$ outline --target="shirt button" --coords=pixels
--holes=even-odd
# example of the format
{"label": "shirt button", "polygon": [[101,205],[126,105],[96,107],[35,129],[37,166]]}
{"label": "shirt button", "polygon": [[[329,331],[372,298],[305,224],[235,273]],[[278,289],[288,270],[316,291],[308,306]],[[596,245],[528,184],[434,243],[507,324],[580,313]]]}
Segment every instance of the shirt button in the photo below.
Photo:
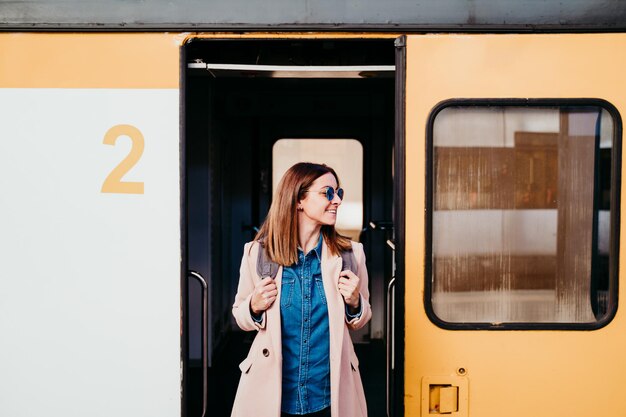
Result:
{"label": "shirt button", "polygon": [[308,320],[308,318],[304,318],[304,322],[307,322]]}
{"label": "shirt button", "polygon": [[269,355],[269,350],[265,348],[264,350],[263,348],[262,354],[266,357],[270,356]]}
{"label": "shirt button", "polygon": [[304,342],[306,345],[307,341],[305,338],[303,342]]}

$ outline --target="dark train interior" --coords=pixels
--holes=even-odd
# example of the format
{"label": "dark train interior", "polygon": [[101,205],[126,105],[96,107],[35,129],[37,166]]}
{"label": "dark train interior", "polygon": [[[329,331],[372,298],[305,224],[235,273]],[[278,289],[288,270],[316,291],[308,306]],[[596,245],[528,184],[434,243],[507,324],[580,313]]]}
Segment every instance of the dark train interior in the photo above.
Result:
{"label": "dark train interior", "polygon": [[[360,149],[358,153],[347,152],[344,147],[336,148],[341,160],[361,159],[362,169],[348,172],[361,178],[339,179],[344,183],[362,184],[361,200],[352,205],[359,226],[350,235],[364,244],[367,260],[373,318],[366,328],[352,335],[359,358],[370,416],[386,415],[386,302],[387,286],[393,274],[393,251],[387,241],[393,239],[393,161],[395,80],[393,71],[359,70],[358,67],[394,66],[395,54],[393,40],[330,40],[273,41],[195,40],[186,45],[183,55],[185,65],[183,106],[186,207],[186,267],[203,275],[208,284],[208,416],[229,416],[240,374],[238,364],[245,358],[255,333],[240,331],[232,318],[231,307],[236,292],[243,245],[254,238],[256,228],[263,222],[271,202],[278,140],[309,141],[308,149],[328,149],[330,139],[348,139]],[[186,286],[187,300],[184,305],[183,359],[185,363],[183,409],[187,416],[201,415],[202,389],[201,286],[191,279]],[[223,68],[217,69],[189,68],[188,64],[272,65],[290,67],[325,66],[326,70],[294,74]],[[332,72],[331,67],[356,67],[354,71]],[[301,153],[299,157],[315,159],[315,154]]]}

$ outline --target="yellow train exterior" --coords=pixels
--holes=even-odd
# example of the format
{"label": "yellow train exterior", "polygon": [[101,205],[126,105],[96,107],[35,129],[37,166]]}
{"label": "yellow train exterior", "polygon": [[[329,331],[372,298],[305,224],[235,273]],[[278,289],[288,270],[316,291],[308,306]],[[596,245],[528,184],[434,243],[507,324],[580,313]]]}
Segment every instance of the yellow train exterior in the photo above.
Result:
{"label": "yellow train exterior", "polygon": [[[432,321],[427,310],[429,247],[429,125],[434,108],[448,100],[542,100],[597,99],[610,103],[618,114],[626,114],[626,87],[624,81],[626,35],[622,33],[434,33],[388,32],[285,32],[264,30],[245,32],[72,32],[0,32],[0,106],[3,121],[0,128],[0,221],[2,257],[0,264],[0,414],[4,416],[79,416],[178,416],[186,413],[181,406],[181,238],[182,199],[184,192],[181,114],[186,62],[181,62],[181,52],[191,39],[340,40],[402,39],[405,56],[402,120],[404,136],[404,183],[404,241],[395,261],[403,263],[403,327],[393,342],[401,344],[402,389],[396,415],[415,417],[437,415],[495,417],[622,415],[626,414],[625,377],[626,320],[620,308],[608,322],[593,329],[529,328],[525,329],[445,328]],[[623,265],[624,249],[618,246],[622,225],[611,231],[618,253],[613,253],[615,265]],[[617,268],[614,301],[626,298]],[[452,401],[448,412],[432,405],[437,402]]]}

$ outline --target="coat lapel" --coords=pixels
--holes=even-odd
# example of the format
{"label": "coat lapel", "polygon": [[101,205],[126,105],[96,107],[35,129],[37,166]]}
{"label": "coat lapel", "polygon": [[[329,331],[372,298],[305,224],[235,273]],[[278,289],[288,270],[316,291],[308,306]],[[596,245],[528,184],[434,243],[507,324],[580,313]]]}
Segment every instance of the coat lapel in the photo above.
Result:
{"label": "coat lapel", "polygon": [[280,306],[281,286],[283,266],[280,266],[275,279],[278,293],[275,301],[270,308],[266,311],[267,327],[268,332],[270,335],[274,352],[280,353],[280,358],[282,358],[282,342],[281,340],[282,336],[281,321]]}
{"label": "coat lapel", "polygon": [[[324,285],[324,291],[327,300],[329,319],[330,343],[331,347],[341,348],[344,320],[345,322],[343,299],[337,288],[338,284],[339,275],[341,271],[341,256],[331,255],[327,245],[324,241],[322,248],[322,277]],[[331,350],[331,357],[333,352]]]}
{"label": "coat lapel", "polygon": [[342,264],[340,256],[331,254],[325,241],[322,246],[322,256],[321,269],[325,295],[326,295],[329,319],[331,374],[331,407],[334,411],[338,409],[338,394],[341,358],[345,318],[345,310],[343,299],[337,288],[339,276]]}

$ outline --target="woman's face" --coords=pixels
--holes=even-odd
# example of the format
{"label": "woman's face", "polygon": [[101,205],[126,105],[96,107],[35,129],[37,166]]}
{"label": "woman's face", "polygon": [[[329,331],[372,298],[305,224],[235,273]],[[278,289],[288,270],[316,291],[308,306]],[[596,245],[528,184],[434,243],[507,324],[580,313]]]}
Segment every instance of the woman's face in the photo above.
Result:
{"label": "woman's face", "polygon": [[300,200],[299,205],[302,209],[299,213],[299,215],[303,221],[312,221],[321,225],[334,225],[336,222],[337,210],[342,201],[336,192],[332,201],[329,201],[326,196],[326,189],[330,187],[336,190],[338,186],[336,179],[331,173],[326,173],[315,180],[304,195],[304,199]]}

